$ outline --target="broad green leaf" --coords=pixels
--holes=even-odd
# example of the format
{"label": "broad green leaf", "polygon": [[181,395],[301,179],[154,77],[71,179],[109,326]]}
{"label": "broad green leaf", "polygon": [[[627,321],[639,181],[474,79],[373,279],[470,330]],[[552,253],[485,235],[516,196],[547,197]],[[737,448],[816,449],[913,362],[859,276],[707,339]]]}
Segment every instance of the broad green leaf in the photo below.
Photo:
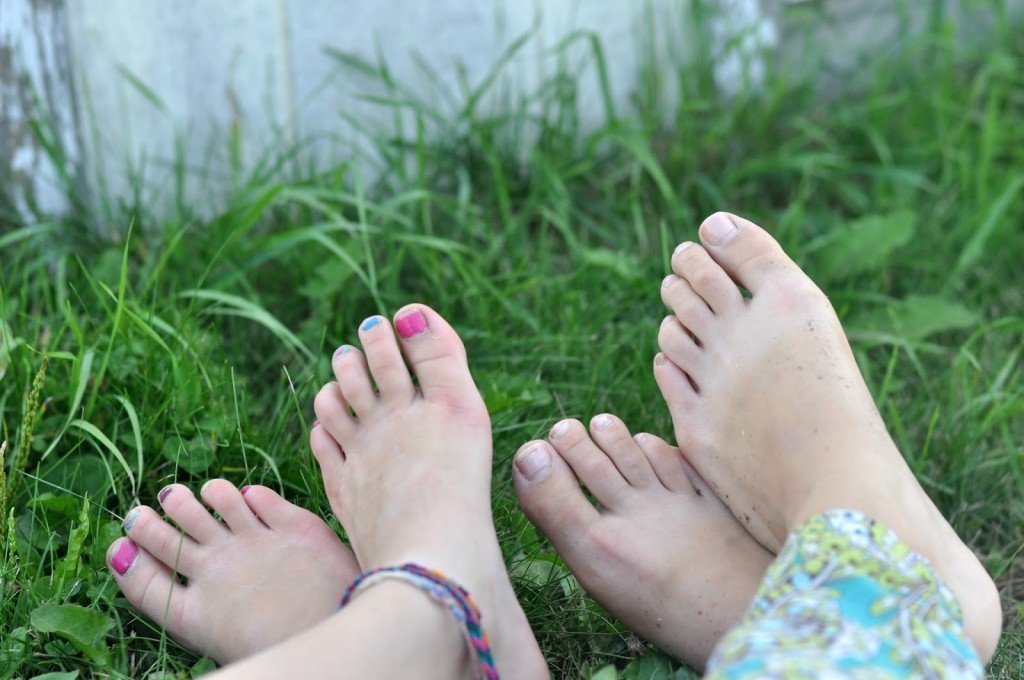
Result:
{"label": "broad green leaf", "polygon": [[978,313],[958,303],[934,296],[912,296],[905,299],[892,302],[882,309],[878,309],[852,322],[851,326],[856,334],[883,336],[914,342],[923,340],[936,333],[969,328],[978,324],[981,319]]}
{"label": "broad green leaf", "polygon": [[675,663],[668,657],[656,652],[650,652],[630,662],[620,675],[623,680],[673,680],[676,676]]}
{"label": "broad green leaf", "polygon": [[881,269],[886,263],[891,253],[911,240],[917,228],[917,216],[907,210],[884,215],[872,215],[850,223],[829,233],[808,247],[813,251],[817,269],[831,276],[840,277]]}
{"label": "broad green leaf", "polygon": [[107,436],[91,423],[80,419],[75,419],[68,426],[82,430],[93,438],[97,443],[97,447],[109,451],[119,463],[128,477],[132,487],[133,494],[137,494],[137,489],[136,478],[123,455],[118,448]]}
{"label": "broad green leaf", "polygon": [[596,671],[590,675],[590,680],[617,680],[619,676],[614,666],[612,665],[606,665]]}
{"label": "broad green leaf", "polygon": [[95,661],[102,663],[107,660],[107,651],[103,644],[104,639],[114,624],[109,617],[97,611],[70,604],[64,605],[44,604],[30,613],[30,622],[33,628],[40,632],[55,634],[66,639],[84,654]]}
{"label": "broad green leaf", "polygon": [[74,671],[62,672],[51,672],[36,676],[34,676],[32,680],[76,680],[79,676],[79,670],[72,670]]}

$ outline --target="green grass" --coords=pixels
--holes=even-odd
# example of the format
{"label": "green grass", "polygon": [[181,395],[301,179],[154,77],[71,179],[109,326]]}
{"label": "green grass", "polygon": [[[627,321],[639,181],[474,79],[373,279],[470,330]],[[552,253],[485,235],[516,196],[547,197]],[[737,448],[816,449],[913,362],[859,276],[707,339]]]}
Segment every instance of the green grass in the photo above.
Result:
{"label": "green grass", "polygon": [[[198,660],[133,613],[106,572],[103,555],[125,512],[173,479],[197,486],[210,476],[269,485],[326,517],[329,511],[307,443],[312,397],[329,375],[329,356],[338,343],[355,341],[358,321],[420,299],[450,318],[463,337],[495,429],[494,496],[498,532],[523,603],[556,676],[576,677],[613,664],[631,676],[669,677],[669,663],[648,650],[584,595],[549,546],[520,514],[510,483],[509,458],[521,442],[544,434],[558,418],[614,411],[634,430],[671,435],[670,422],[650,372],[662,307],[657,289],[675,243],[693,236],[703,215],[727,207],[765,224],[835,302],[881,412],[924,487],[999,582],[1008,623],[991,675],[1014,679],[1024,674],[1024,227],[1024,43],[1016,39],[1024,25],[995,34],[980,53],[955,47],[941,22],[825,94],[778,69],[763,89],[726,102],[712,88],[707,62],[675,70],[677,97],[647,71],[632,105],[593,130],[581,123],[579,80],[601,74],[600,51],[589,50],[590,69],[564,68],[532,93],[506,97],[500,115],[482,105],[496,80],[466,94],[461,111],[444,115],[406,97],[397,83],[382,112],[404,110],[417,124],[397,135],[373,136],[381,174],[371,186],[359,181],[357,158],[341,159],[327,172],[288,170],[301,150],[268,151],[256,172],[234,175],[211,209],[174,182],[166,190],[138,185],[133,197],[27,223],[0,216],[0,440],[6,440],[11,522],[0,521],[4,565],[0,574],[0,679],[73,669],[105,677],[188,673]],[[385,71],[338,56],[340,66],[389,81]],[[156,195],[175,210],[151,210]]]}

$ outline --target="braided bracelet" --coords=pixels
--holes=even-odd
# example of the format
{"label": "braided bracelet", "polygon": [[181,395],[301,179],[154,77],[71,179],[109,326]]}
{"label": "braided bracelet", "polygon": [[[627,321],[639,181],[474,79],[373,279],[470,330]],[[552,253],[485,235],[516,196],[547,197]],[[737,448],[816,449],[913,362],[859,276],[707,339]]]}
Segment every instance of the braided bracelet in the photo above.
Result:
{"label": "braided bracelet", "polygon": [[489,680],[500,680],[490,648],[489,639],[482,627],[480,612],[468,591],[439,572],[411,563],[399,566],[378,568],[362,574],[347,588],[339,606],[344,607],[358,593],[384,580],[393,579],[401,580],[420,588],[436,601],[446,606],[460,624],[471,655],[477,659],[479,666],[477,677]]}

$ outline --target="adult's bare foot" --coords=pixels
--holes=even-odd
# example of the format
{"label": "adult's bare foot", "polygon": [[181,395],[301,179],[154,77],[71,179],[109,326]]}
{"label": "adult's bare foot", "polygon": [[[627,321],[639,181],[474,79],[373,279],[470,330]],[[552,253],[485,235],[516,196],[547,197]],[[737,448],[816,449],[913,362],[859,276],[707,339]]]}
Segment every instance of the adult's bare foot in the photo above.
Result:
{"label": "adult's bare foot", "polygon": [[351,346],[343,346],[334,354],[333,367],[337,381],[326,385],[316,397],[315,408],[320,424],[311,432],[311,445],[322,471],[329,500],[345,529],[364,570],[413,562],[442,572],[468,589],[480,608],[497,666],[504,678],[544,678],[548,671],[526,618],[515,597],[494,530],[490,499],[492,454],[491,431],[487,410],[470,374],[464,347],[452,327],[434,311],[423,305],[411,305],[398,312],[395,323],[401,342],[385,319],[374,315],[361,325],[360,338],[366,354]]}
{"label": "adult's bare foot", "polygon": [[[543,531],[588,593],[621,622],[669,653],[701,671],[719,639],[740,620],[773,556],[753,539],[687,463],[678,449],[652,435],[640,434],[633,439],[620,419],[604,413],[591,420],[591,434],[576,420],[561,421],[552,428],[548,441],[524,443],[515,457],[515,482],[525,514]],[[600,503],[596,509],[580,489],[581,481]]]}
{"label": "adult's bare foot", "polygon": [[[662,283],[662,298],[674,313],[661,326],[654,374],[671,410],[678,443],[689,461],[761,544],[776,553],[789,533],[820,512],[838,508],[858,510],[886,525],[928,560],[961,602],[966,630],[983,661],[991,658],[1000,633],[1001,615],[997,592],[988,574],[923,491],[892,440],[864,382],[840,324],[827,298],[765,231],[748,221],[725,212],[709,217],[699,229],[704,246],[684,242],[673,255],[673,274]],[[741,294],[739,285],[751,293],[748,299]]]}
{"label": "adult's bare foot", "polygon": [[[171,484],[158,493],[159,504],[181,530],[172,527],[151,508],[142,505],[130,511],[123,522],[127,537],[112,542],[107,555],[115,580],[129,602],[186,647],[224,663],[235,661],[286,639],[322,621],[336,611],[342,593],[360,572],[354,556],[321,518],[284,500],[271,489],[261,486],[244,487],[241,492],[226,480],[216,479],[202,486],[201,498],[225,519],[218,522],[185,485]],[[186,586],[178,582],[176,573],[187,577]]]}

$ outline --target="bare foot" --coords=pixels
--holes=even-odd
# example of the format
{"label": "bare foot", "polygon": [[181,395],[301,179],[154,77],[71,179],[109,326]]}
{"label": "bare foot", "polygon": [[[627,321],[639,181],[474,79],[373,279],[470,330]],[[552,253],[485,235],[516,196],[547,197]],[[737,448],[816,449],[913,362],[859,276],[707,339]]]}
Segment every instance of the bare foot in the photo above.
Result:
{"label": "bare foot", "polygon": [[[325,386],[316,397],[315,408],[320,423],[311,433],[311,447],[321,466],[328,496],[364,569],[414,562],[441,571],[465,587],[478,603],[500,673],[507,678],[546,677],[547,669],[526,618],[515,597],[494,530],[490,499],[492,454],[491,429],[486,408],[470,374],[463,345],[454,330],[436,312],[423,305],[411,305],[398,312],[395,324],[402,338],[401,346],[388,322],[380,316],[367,319],[360,328],[360,338],[366,353],[345,345],[334,354],[333,367],[338,381]],[[418,391],[402,356],[404,354],[418,383]]]}
{"label": "bare foot", "polygon": [[[142,505],[129,512],[123,525],[129,537],[116,540],[108,549],[108,561],[119,587],[132,605],[166,629],[169,635],[190,649],[224,663],[240,659],[290,637],[322,621],[336,611],[342,593],[360,572],[356,559],[321,518],[284,500],[271,489],[261,486],[244,487],[244,494],[224,479],[208,481],[201,490],[202,499],[226,521],[218,522],[184,485],[173,484],[160,491],[159,502],[167,514],[185,533],[169,525],[151,508]],[[186,576],[188,585],[180,584],[175,574]]]}
{"label": "bare foot", "polygon": [[[620,419],[604,413],[591,420],[591,436],[578,420],[565,420],[553,426],[548,442],[536,441],[525,444],[515,456],[515,482],[525,514],[546,535],[591,596],[628,627],[686,663],[702,671],[718,639],[739,620],[749,604],[773,555],[756,542],[688,465],[678,449],[651,435],[641,434],[634,440]],[[582,481],[601,504],[596,509],[579,488]]]}
{"label": "bare foot", "polygon": [[[985,570],[930,501],[896,448],[862,378],[840,324],[827,298],[766,232],[747,220],[721,212],[707,219],[699,230],[704,246],[683,243],[672,258],[673,274],[662,283],[662,299],[675,312],[661,327],[654,374],[670,408],[680,449],[757,540],[776,553],[789,533],[814,516],[828,509],[856,509],[885,524],[929,561],[960,601],[966,630],[983,661],[990,659],[1000,634],[1001,616],[997,591]],[[738,284],[751,293],[749,300],[741,294]]]}

